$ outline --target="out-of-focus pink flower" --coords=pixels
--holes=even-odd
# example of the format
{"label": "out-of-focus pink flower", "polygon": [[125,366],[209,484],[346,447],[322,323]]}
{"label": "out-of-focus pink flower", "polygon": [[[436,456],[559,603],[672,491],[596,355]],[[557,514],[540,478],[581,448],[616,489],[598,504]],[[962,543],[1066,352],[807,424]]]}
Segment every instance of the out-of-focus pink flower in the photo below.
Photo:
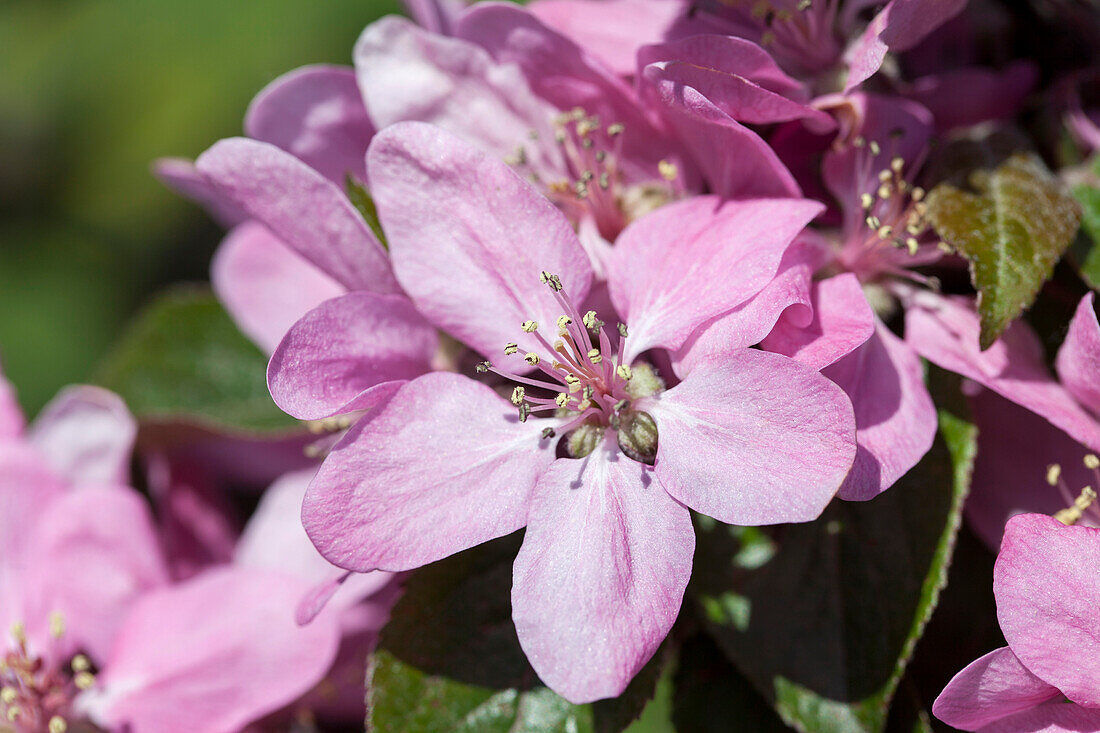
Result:
{"label": "out-of-focus pink flower", "polygon": [[[498,159],[440,128],[407,122],[380,131],[368,152],[368,168],[398,279],[429,321],[486,356],[513,358],[518,366],[508,370],[486,363],[481,369],[517,383],[508,402],[483,383],[455,374],[431,373],[408,383],[354,426],[332,450],[306,494],[303,518],[311,538],[328,560],[352,571],[412,569],[527,525],[514,576],[513,613],[522,646],[541,678],[569,699],[580,702],[618,694],[652,654],[675,619],[690,572],[694,537],[686,504],[725,521],[752,524],[810,520],[818,515],[848,473],[855,450],[851,405],[840,389],[814,371],[785,357],[749,349],[732,349],[667,390],[640,354],[652,349],[676,349],[705,321],[748,300],[772,280],[791,241],[822,208],[817,203],[794,199],[729,202],[702,196],[662,207],[625,229],[607,263],[610,300],[632,327],[613,344],[594,311],[581,315],[574,304],[588,293],[593,272],[570,224],[554,206]],[[329,369],[330,343],[360,344],[357,305],[339,300],[325,323],[308,324],[317,338],[295,342],[296,325],[273,361],[271,384],[276,401],[313,415],[329,403],[297,387],[307,381],[324,382],[336,393],[359,390],[386,353],[368,354],[356,372]],[[554,458],[559,434],[568,445],[568,458]]]}
{"label": "out-of-focus pink flower", "polygon": [[1100,688],[1097,684],[1100,630],[1095,612],[1100,596],[1095,568],[1100,559],[1100,528],[1068,526],[1046,515],[1028,514],[1015,517],[1008,522],[994,571],[994,590],[1000,627],[1009,644],[974,661],[952,679],[934,703],[933,712],[940,720],[962,730],[992,733],[1080,732],[1100,730]]}

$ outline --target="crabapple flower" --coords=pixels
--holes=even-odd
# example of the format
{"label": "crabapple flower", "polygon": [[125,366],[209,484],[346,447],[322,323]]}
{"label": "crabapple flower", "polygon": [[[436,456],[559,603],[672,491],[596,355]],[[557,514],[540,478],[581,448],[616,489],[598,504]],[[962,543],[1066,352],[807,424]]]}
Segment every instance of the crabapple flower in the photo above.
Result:
{"label": "crabapple flower", "polygon": [[[617,695],[653,653],[676,618],[691,568],[694,539],[688,506],[730,523],[757,524],[810,520],[818,515],[842,483],[856,453],[851,405],[840,389],[813,370],[780,355],[738,348],[669,389],[643,355],[653,349],[677,349],[702,322],[747,300],[771,281],[790,242],[822,208],[814,202],[787,199],[732,202],[702,196],[662,207],[625,229],[608,262],[609,293],[618,315],[632,323],[611,328],[595,312],[578,309],[593,280],[591,265],[562,213],[498,159],[435,127],[404,122],[379,132],[368,151],[368,170],[398,277],[421,313],[438,327],[489,358],[478,370],[483,381],[452,373],[430,373],[409,382],[360,420],[330,452],[306,494],[302,517],[309,536],[328,561],[352,571],[412,569],[523,527],[528,529],[514,569],[513,614],[521,644],[542,680],[567,698],[579,702]],[[296,401],[284,387],[299,370],[341,392],[340,382],[358,375],[327,369],[328,343],[363,343],[341,332],[359,329],[354,308],[324,316],[329,330],[311,342],[295,340],[296,325],[276,353],[268,378],[280,405]],[[322,307],[304,319],[320,324]],[[369,373],[374,355],[360,369]]]}
{"label": "crabapple flower", "polygon": [[1100,528],[1066,525],[1046,515],[1026,514],[1013,517],[1007,524],[994,571],[994,586],[999,624],[1008,644],[972,662],[952,679],[933,704],[933,713],[941,720],[961,730],[1006,733],[1080,731],[1100,731],[1100,695],[1097,640],[1100,636],[1095,611],[1100,595],[1094,568],[1100,557]]}

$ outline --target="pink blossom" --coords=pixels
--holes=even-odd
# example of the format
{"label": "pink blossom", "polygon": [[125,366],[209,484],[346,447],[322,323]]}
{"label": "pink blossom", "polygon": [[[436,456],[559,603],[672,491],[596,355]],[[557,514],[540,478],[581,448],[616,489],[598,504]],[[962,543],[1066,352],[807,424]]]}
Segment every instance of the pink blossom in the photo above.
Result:
{"label": "pink blossom", "polygon": [[1097,640],[1100,636],[1095,611],[1100,595],[1096,582],[1095,563],[1100,560],[1100,528],[1065,525],[1046,515],[1024,514],[1008,521],[994,571],[994,588],[1000,625],[1008,644],[980,658],[955,675],[934,703],[933,712],[939,719],[960,729],[999,733],[1100,731],[1100,690],[1097,686]]}
{"label": "pink blossom", "polygon": [[[616,696],[651,655],[675,619],[690,572],[694,538],[687,505],[728,522],[757,525],[816,518],[844,479],[855,451],[851,405],[841,391],[815,371],[782,356],[737,348],[668,390],[640,355],[652,349],[676,349],[707,319],[746,301],[772,280],[791,239],[822,209],[818,203],[787,199],[723,203],[709,196],[664,206],[625,229],[607,263],[611,302],[631,327],[614,344],[595,312],[580,314],[575,305],[589,290],[593,272],[574,232],[560,211],[498,159],[437,128],[417,122],[391,125],[374,138],[368,156],[369,173],[399,282],[430,322],[492,359],[481,370],[514,383],[510,404],[486,384],[457,374],[432,373],[407,383],[354,426],[329,454],[306,495],[303,519],[310,537],[328,560],[351,571],[407,570],[528,526],[514,572],[513,613],[522,646],[544,681],[572,701]],[[302,415],[330,409],[326,397],[284,385],[323,382],[336,393],[352,393],[364,383],[355,371],[328,369],[329,343],[357,345],[366,374],[395,347],[348,337],[361,317],[356,301],[341,299],[314,311],[292,329],[271,363],[270,379],[274,398]],[[506,369],[494,363],[501,352],[518,366]],[[567,457],[555,458],[559,435]]]}

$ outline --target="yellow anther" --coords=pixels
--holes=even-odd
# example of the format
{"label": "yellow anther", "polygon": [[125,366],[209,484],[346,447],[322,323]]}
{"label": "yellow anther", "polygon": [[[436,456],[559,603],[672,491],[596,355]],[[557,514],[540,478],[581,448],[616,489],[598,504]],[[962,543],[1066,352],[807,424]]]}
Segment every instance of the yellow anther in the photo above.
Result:
{"label": "yellow anther", "polygon": [[802,11],[809,9],[812,5],[812,0],[800,0],[797,5],[797,10]]}
{"label": "yellow anther", "polygon": [[570,396],[566,393],[563,392],[558,394],[555,398],[555,402],[559,407],[563,408],[567,405],[570,400]]}
{"label": "yellow anther", "polygon": [[572,374],[568,374],[563,378],[568,387],[570,393],[578,392],[581,388],[581,383],[579,378]]}
{"label": "yellow anther", "polygon": [[80,690],[86,690],[92,687],[95,682],[95,676],[88,672],[80,672],[74,676],[74,685]]}
{"label": "yellow anther", "polygon": [[625,129],[624,125],[620,123],[615,123],[610,125],[607,129],[607,134],[610,136],[615,136],[619,135],[623,133]]}
{"label": "yellow anther", "polygon": [[866,139],[862,136],[856,136],[853,140],[853,146],[857,148],[863,148],[866,144]]}
{"label": "yellow anther", "polygon": [[533,366],[540,364],[540,358],[537,353],[531,352],[527,352],[524,357],[524,361]]}
{"label": "yellow anther", "polygon": [[633,377],[632,371],[630,367],[624,364],[621,364],[616,369],[616,374],[620,377],[625,380],[629,380]]}
{"label": "yellow anther", "polygon": [[658,170],[663,179],[668,181],[672,181],[676,179],[678,175],[678,170],[675,164],[670,161],[662,159],[662,160],[658,162]]}
{"label": "yellow anther", "polygon": [[863,193],[860,198],[861,207],[865,209],[870,209],[874,204],[874,197],[869,193]]}
{"label": "yellow anther", "polygon": [[529,333],[534,332],[538,330],[538,323],[533,320],[528,320],[523,323],[521,327],[524,332]]}
{"label": "yellow anther", "polygon": [[891,180],[892,176],[892,172],[887,169],[882,169],[878,174],[878,180],[883,183]]}
{"label": "yellow anther", "polygon": [[584,399],[577,404],[576,410],[579,412],[583,412],[591,407],[592,403],[589,399]]}
{"label": "yellow anther", "polygon": [[[560,278],[556,275],[543,270],[540,274],[540,281],[544,284],[548,285],[555,292],[562,290],[562,284]],[[584,184],[583,180],[577,183],[579,194],[579,190]]]}
{"label": "yellow anther", "polygon": [[512,355],[518,352],[518,344],[511,342],[505,345],[504,352],[505,355]]}
{"label": "yellow anther", "polygon": [[872,215],[865,218],[865,222],[869,228],[876,230],[882,225],[881,220],[877,217]]}
{"label": "yellow anther", "polygon": [[873,140],[869,142],[869,148],[872,154],[878,156],[881,152],[881,147],[877,141]]}
{"label": "yellow anther", "polygon": [[14,703],[17,697],[17,691],[11,687],[5,687],[0,690],[0,703],[7,705]]}
{"label": "yellow anther", "polygon": [[76,673],[88,671],[90,668],[90,662],[86,656],[82,654],[78,654],[73,659],[71,663],[71,669]]}
{"label": "yellow anther", "polygon": [[1052,486],[1056,486],[1061,475],[1061,468],[1059,464],[1052,464],[1047,468],[1046,477],[1047,483]]}
{"label": "yellow anther", "polygon": [[14,622],[10,629],[10,633],[15,642],[21,645],[26,643],[26,632],[25,625],[21,622]]}
{"label": "yellow anther", "polygon": [[560,315],[557,320],[557,325],[559,332],[563,335],[567,332],[567,328],[572,322],[571,318],[565,315]]}
{"label": "yellow anther", "polygon": [[54,716],[49,720],[48,727],[49,733],[66,733],[67,729],[67,724],[64,718],[58,716]]}
{"label": "yellow anther", "polygon": [[769,30],[762,34],[760,42],[760,45],[766,47],[775,43],[776,39],[776,36],[774,32]]}
{"label": "yellow anther", "polygon": [[888,183],[882,183],[877,190],[877,194],[878,198],[883,199],[887,199],[893,194],[893,190],[892,186]]}
{"label": "yellow anther", "polygon": [[904,166],[904,160],[899,156],[895,156],[891,161],[891,169],[896,173],[900,174]]}
{"label": "yellow anther", "polygon": [[516,386],[513,390],[511,397],[511,401],[513,405],[518,406],[525,401],[525,388],[521,386]]}
{"label": "yellow anther", "polygon": [[14,722],[20,717],[21,713],[21,709],[17,706],[10,706],[7,711],[6,716],[9,722]]}
{"label": "yellow anther", "polygon": [[885,240],[891,238],[893,232],[892,228],[888,225],[883,225],[877,229],[876,233],[879,238]]}
{"label": "yellow anther", "polygon": [[1067,525],[1072,525],[1079,521],[1082,515],[1097,498],[1096,492],[1090,487],[1086,486],[1081,491],[1079,495],[1074,501],[1073,505],[1054,514],[1054,519]]}
{"label": "yellow anther", "polygon": [[1083,460],[1085,467],[1091,470],[1095,470],[1100,468],[1100,458],[1094,454],[1087,454]]}
{"label": "yellow anther", "polygon": [[905,241],[906,246],[910,255],[916,255],[918,251],[919,245],[918,240],[913,237],[908,237]]}
{"label": "yellow anther", "polygon": [[925,190],[920,187],[915,187],[910,194],[912,199],[917,202],[921,201],[925,194]]}
{"label": "yellow anther", "polygon": [[55,639],[60,639],[64,636],[66,629],[63,615],[59,612],[53,611],[49,617],[49,627],[50,635]]}
{"label": "yellow anther", "polygon": [[602,360],[602,356],[599,350],[595,348],[588,351],[587,355],[592,364],[599,364]]}
{"label": "yellow anther", "polygon": [[598,319],[597,314],[594,310],[589,310],[582,318],[582,322],[586,329],[593,330],[597,330],[603,326],[603,322]]}

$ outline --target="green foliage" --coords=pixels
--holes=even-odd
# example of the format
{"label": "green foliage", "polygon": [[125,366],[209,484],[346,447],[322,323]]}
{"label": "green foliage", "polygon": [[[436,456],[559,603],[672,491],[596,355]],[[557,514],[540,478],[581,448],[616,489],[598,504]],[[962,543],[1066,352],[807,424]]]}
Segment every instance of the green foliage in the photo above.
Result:
{"label": "green foliage", "polygon": [[347,194],[352,204],[360,213],[372,231],[384,248],[388,251],[389,247],[380,223],[376,206],[370,194],[365,187],[350,174],[345,177],[345,186]]}
{"label": "green foliage", "polygon": [[[1082,258],[1079,268],[1081,274],[1092,289],[1100,289],[1100,189],[1086,184],[1079,184],[1072,189],[1074,196],[1081,206],[1083,214],[1082,219],[1082,228],[1089,240],[1086,252]],[[1093,170],[1100,177],[1100,156],[1093,164]]]}
{"label": "green foliage", "polygon": [[948,183],[939,184],[927,197],[928,217],[939,235],[970,261],[973,284],[978,289],[982,348],[988,348],[1014,319],[1033,302],[1041,286],[1050,276],[1055,264],[1072,241],[1081,219],[1080,207],[1035,155],[1017,153],[994,170],[973,172],[970,182],[977,193],[965,191]]}
{"label": "green foliage", "polygon": [[976,430],[966,421],[942,410],[936,443],[926,457],[891,489],[867,503],[835,501],[817,522],[785,527],[775,533],[774,543],[761,532],[704,521],[699,524],[695,574],[689,591],[703,613],[708,630],[736,666],[758,687],[786,723],[802,731],[876,733],[885,727],[888,707],[909,659],[945,583],[976,448]]}
{"label": "green foliage", "polygon": [[259,432],[293,429],[298,423],[277,409],[270,397],[266,385],[266,357],[242,335],[211,293],[199,288],[176,288],[158,297],[138,315],[100,367],[95,381],[121,395],[136,416],[145,421],[163,422],[178,421],[234,431]]}

